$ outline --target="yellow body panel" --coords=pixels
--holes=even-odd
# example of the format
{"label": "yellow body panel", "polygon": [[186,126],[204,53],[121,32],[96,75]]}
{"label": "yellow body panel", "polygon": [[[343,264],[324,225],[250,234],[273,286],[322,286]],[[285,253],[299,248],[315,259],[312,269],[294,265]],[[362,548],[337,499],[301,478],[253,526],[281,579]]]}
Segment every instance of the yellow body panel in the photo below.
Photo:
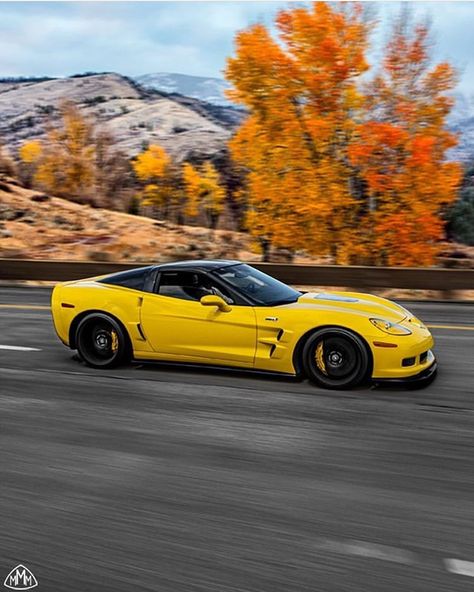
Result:
{"label": "yellow body panel", "polygon": [[[427,328],[402,307],[385,299],[366,294],[342,292],[303,294],[296,303],[272,307],[232,305],[228,312],[196,302],[138,291],[133,289],[98,282],[93,279],[60,284],[53,290],[52,305],[53,318],[58,337],[69,346],[71,324],[87,311],[103,311],[116,317],[128,331],[135,359],[191,362],[232,366],[292,374],[296,373],[294,354],[297,343],[316,328],[328,326],[337,326],[353,331],[363,338],[372,352],[373,364],[372,378],[409,378],[429,367],[434,359],[430,352],[421,364],[419,355],[433,348],[433,339]],[[411,334],[399,336],[389,335],[374,326],[369,319],[374,317],[384,319],[409,327]],[[402,367],[402,359],[415,356],[416,364],[406,367]],[[386,347],[376,346],[377,342],[386,343]]]}
{"label": "yellow body panel", "polygon": [[233,306],[229,312],[221,312],[215,307],[204,306],[198,301],[192,301],[152,294],[145,294],[140,312],[141,324],[145,336],[158,356],[170,355],[174,358],[184,356],[188,359],[192,357],[205,362],[237,363],[246,367],[254,367],[256,339],[256,317],[253,306]]}

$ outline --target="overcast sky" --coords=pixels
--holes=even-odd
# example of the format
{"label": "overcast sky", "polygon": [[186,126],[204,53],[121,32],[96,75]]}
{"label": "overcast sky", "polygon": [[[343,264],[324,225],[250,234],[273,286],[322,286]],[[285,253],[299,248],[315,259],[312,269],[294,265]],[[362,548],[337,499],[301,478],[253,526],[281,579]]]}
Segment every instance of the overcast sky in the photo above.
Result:
{"label": "overcast sky", "polygon": [[[289,2],[272,2],[235,1],[195,2],[0,2],[0,76],[37,75],[61,76],[87,71],[114,71],[130,75],[158,72],[176,72],[196,75],[221,77],[226,55],[232,54],[234,32],[259,20],[270,25],[277,9],[288,6]],[[410,2],[415,14],[423,18],[431,17],[436,43],[436,58],[448,59],[459,68],[461,77],[459,89],[474,95],[474,2],[447,2]],[[376,2],[376,10],[381,23],[373,38],[377,45],[391,16],[400,10],[400,2]]]}

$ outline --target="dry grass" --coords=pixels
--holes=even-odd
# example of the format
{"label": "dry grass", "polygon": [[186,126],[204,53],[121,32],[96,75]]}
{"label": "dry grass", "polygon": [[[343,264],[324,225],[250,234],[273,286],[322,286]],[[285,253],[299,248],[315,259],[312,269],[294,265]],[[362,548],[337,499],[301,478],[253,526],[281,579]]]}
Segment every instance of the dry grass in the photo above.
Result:
{"label": "dry grass", "polygon": [[218,230],[213,233],[206,228],[176,225],[168,222],[158,222],[149,218],[122,213],[76,204],[63,199],[53,197],[43,201],[34,201],[41,198],[41,194],[4,181],[0,182],[0,257],[13,257],[37,259],[123,261],[128,262],[159,261],[188,258],[219,257],[247,259],[258,259],[257,255],[251,252],[248,236],[242,233]]}

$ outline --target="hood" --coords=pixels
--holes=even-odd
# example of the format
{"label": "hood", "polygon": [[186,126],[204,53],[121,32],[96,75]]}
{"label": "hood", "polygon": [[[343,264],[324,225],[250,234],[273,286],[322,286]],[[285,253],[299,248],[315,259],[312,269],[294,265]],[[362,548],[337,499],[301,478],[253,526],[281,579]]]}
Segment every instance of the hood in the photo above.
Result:
{"label": "hood", "polygon": [[408,311],[399,305],[380,297],[368,294],[348,292],[310,292],[302,295],[297,302],[289,306],[304,309],[309,309],[328,310],[348,313],[363,314],[364,316],[384,319],[393,322],[399,323],[411,315]]}

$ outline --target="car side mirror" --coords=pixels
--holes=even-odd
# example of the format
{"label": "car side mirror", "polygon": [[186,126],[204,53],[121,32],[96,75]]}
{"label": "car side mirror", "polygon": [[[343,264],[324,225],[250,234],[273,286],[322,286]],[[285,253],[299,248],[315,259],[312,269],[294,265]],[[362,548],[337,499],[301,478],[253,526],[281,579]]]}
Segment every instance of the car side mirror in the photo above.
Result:
{"label": "car side mirror", "polygon": [[224,301],[224,299],[217,295],[207,295],[200,298],[200,303],[204,306],[214,306],[218,308],[222,312],[228,312],[232,310],[231,306]]}

